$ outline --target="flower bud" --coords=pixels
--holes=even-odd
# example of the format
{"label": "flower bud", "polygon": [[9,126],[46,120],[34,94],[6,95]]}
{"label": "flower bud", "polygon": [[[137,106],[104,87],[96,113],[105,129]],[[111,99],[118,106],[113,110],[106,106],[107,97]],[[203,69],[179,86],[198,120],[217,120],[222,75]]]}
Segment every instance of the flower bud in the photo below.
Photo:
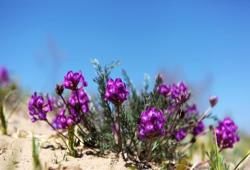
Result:
{"label": "flower bud", "polygon": [[213,107],[218,103],[218,97],[216,96],[212,96],[209,98],[210,106]]}
{"label": "flower bud", "polygon": [[196,137],[193,137],[190,142],[193,143],[197,142],[196,141]]}
{"label": "flower bud", "polygon": [[185,117],[185,111],[182,110],[179,114],[181,115],[179,115],[181,120],[182,119]]}
{"label": "flower bud", "polygon": [[62,85],[57,84],[56,87],[56,94],[60,96],[61,96],[64,90],[64,86]]}
{"label": "flower bud", "polygon": [[158,74],[156,78],[156,83],[158,84],[162,84],[164,80],[163,79],[163,75],[159,74]]}

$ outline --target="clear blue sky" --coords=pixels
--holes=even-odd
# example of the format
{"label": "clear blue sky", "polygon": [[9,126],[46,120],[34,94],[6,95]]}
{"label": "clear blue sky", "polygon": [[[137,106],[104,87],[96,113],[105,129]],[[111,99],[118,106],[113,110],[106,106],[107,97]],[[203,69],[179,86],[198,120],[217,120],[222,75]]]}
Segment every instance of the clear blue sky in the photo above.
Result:
{"label": "clear blue sky", "polygon": [[[53,82],[57,82],[62,79],[65,72],[70,69],[83,71],[89,82],[93,79],[94,73],[90,60],[96,57],[103,63],[108,63],[119,58],[122,64],[115,72],[115,76],[119,75],[121,67],[127,69],[136,85],[140,88],[144,73],[148,73],[153,79],[159,69],[178,70],[183,73],[186,81],[195,83],[202,81],[207,77],[213,77],[212,86],[208,93],[219,95],[220,102],[214,113],[222,117],[226,114],[232,115],[241,128],[249,132],[248,127],[250,120],[250,89],[250,2],[246,0],[236,0],[179,1],[174,0],[170,1],[134,1],[120,1],[116,0],[112,1],[71,1],[67,3],[61,0],[44,1],[20,0],[0,0],[0,64],[7,66],[24,87],[30,91],[36,90],[41,91],[51,91]],[[53,63],[53,56],[62,56],[61,62]],[[96,87],[91,82],[89,89],[93,91]]]}

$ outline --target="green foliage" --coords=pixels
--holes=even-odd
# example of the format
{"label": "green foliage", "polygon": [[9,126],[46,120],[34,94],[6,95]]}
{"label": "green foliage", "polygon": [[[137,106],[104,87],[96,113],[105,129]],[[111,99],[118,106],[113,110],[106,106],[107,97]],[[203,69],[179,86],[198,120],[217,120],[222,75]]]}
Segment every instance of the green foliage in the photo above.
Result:
{"label": "green foliage", "polygon": [[229,167],[225,162],[220,152],[219,153],[219,148],[218,148],[216,140],[216,136],[214,135],[213,134],[213,139],[212,146],[211,150],[208,155],[209,159],[209,163],[210,167],[211,170],[228,170],[229,168]]}
{"label": "green foliage", "polygon": [[[208,154],[209,160],[210,169],[213,170],[227,170],[229,169],[229,165],[226,163],[224,158],[220,151],[219,151],[216,140],[216,136],[214,134],[213,137],[214,135],[213,139],[211,147],[212,147],[210,153]],[[239,168],[242,163],[250,156],[250,152],[248,152],[237,164],[234,168],[234,170],[240,170],[240,168]]]}
{"label": "green foliage", "polygon": [[[6,103],[6,98],[7,100],[9,96],[17,89],[17,85],[13,83],[12,83],[8,85],[2,87],[1,85],[0,90],[0,118],[2,134],[7,135],[7,120],[5,111],[4,106],[5,106],[4,103]],[[15,107],[12,108],[15,109]],[[12,104],[11,105],[12,107]]]}
{"label": "green foliage", "polygon": [[0,102],[0,116],[1,124],[2,128],[1,126],[2,132],[4,135],[7,135],[7,124],[4,112],[4,109],[3,104],[4,103]]}
{"label": "green foliage", "polygon": [[115,67],[119,65],[119,61],[113,62],[110,64],[106,66],[102,67],[97,59],[95,59],[91,61],[96,71],[97,76],[95,77],[93,81],[98,85],[99,99],[99,103],[102,109],[103,109],[102,112],[103,112],[105,117],[104,118],[105,120],[108,124],[113,123],[114,123],[114,115],[113,117],[112,111],[108,102],[104,100],[105,91],[106,87],[106,83],[111,73],[111,72]]}
{"label": "green foliage", "polygon": [[98,59],[97,61],[96,59],[92,61],[92,63],[96,71],[96,75],[97,74],[93,81],[98,85],[98,89],[99,97],[98,95],[99,103],[100,105],[102,110],[101,110],[105,117],[104,118],[107,123],[113,123],[114,121],[114,117],[112,113],[112,110],[108,102],[104,100],[106,85],[106,83],[111,73],[112,69],[113,69],[120,63],[117,61],[112,63],[108,65],[103,67],[99,64]]}
{"label": "green foliage", "polygon": [[41,163],[39,157],[39,145],[37,140],[33,135],[32,138],[32,152],[33,166],[33,170],[42,170],[42,168]]}
{"label": "green foliage", "polygon": [[75,157],[77,156],[77,152],[75,148],[75,138],[74,131],[75,127],[73,126],[72,126],[68,128],[68,143],[69,151],[71,156]]}

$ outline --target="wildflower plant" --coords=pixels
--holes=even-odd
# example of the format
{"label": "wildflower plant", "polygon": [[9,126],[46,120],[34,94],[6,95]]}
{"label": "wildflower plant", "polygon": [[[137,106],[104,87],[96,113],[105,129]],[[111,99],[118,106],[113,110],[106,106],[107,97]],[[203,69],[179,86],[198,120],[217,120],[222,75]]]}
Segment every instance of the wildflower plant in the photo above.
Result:
{"label": "wildflower plant", "polygon": [[[210,169],[219,170],[224,170],[231,169],[228,167],[230,167],[228,163],[226,162],[221,153],[224,149],[232,148],[235,143],[239,141],[239,137],[237,133],[238,128],[230,117],[227,117],[223,120],[218,122],[218,126],[215,128],[212,127],[210,130],[211,131],[208,135],[212,138],[212,146],[211,151],[207,153],[208,159],[207,161],[201,163],[199,164],[205,163],[209,163],[209,165]],[[245,155],[233,169],[237,170],[238,168],[250,154],[250,152]]]}
{"label": "wildflower plant", "polygon": [[126,87],[126,84],[119,78],[114,79],[116,80],[110,79],[109,78],[106,84],[105,99],[105,100],[111,102],[115,107],[115,118],[114,131],[117,137],[118,146],[119,148],[118,152],[121,152],[122,150],[122,141],[121,126],[120,128],[121,122],[121,111],[122,103],[126,100],[128,95],[128,91]]}
{"label": "wildflower plant", "polygon": [[[32,122],[40,121],[44,121],[48,123],[51,127],[59,133],[66,145],[69,151],[70,155],[74,156],[78,156],[76,149],[76,139],[80,141],[80,139],[76,136],[75,131],[75,127],[78,126],[81,121],[85,121],[85,127],[89,130],[90,125],[86,120],[89,110],[89,98],[84,89],[83,88],[87,86],[87,82],[85,81],[83,76],[81,72],[76,72],[70,71],[64,76],[64,81],[61,85],[57,85],[55,90],[62,104],[63,105],[57,106],[56,103],[55,98],[47,96],[39,95],[35,92],[31,97],[28,103],[29,114]],[[55,116],[52,121],[48,120],[47,114],[53,111],[57,112]],[[70,94],[68,98],[65,98],[64,95],[65,89],[68,89]],[[67,135],[62,134],[63,131],[68,131]],[[64,141],[67,140],[68,142]]]}
{"label": "wildflower plant", "polygon": [[96,72],[96,77],[92,80],[97,84],[98,88],[98,94],[96,97],[97,100],[92,102],[94,107],[92,113],[97,116],[93,119],[96,125],[96,130],[94,134],[92,132],[91,138],[92,142],[94,138],[95,147],[96,145],[99,149],[100,148],[101,153],[103,153],[107,150],[112,150],[117,147],[114,135],[115,129],[114,127],[115,123],[115,119],[114,110],[111,106],[111,104],[108,100],[107,95],[107,83],[110,77],[110,75],[113,69],[119,65],[118,61],[113,62],[110,64],[103,67],[102,67],[97,59],[93,59],[92,62]]}
{"label": "wildflower plant", "polygon": [[[39,120],[47,122],[65,141],[71,155],[77,156],[76,145],[77,141],[82,143],[87,147],[98,148],[103,155],[107,149],[118,153],[122,153],[124,160],[131,161],[136,164],[141,163],[148,166],[148,162],[164,163],[167,161],[168,167],[184,158],[186,154],[180,150],[193,144],[199,136],[206,134],[205,120],[211,117],[211,112],[218,102],[218,98],[214,96],[208,100],[209,106],[207,110],[202,113],[198,111],[196,104],[192,102],[192,94],[188,84],[182,81],[176,83],[170,84],[163,81],[162,75],[157,75],[152,89],[149,84],[149,78],[145,79],[144,88],[138,91],[133,84],[125,70],[122,70],[122,77],[112,79],[112,70],[120,63],[114,62],[109,65],[103,66],[95,58],[92,63],[96,71],[96,76],[93,81],[97,84],[98,93],[89,97],[85,90],[87,83],[81,72],[76,72],[70,71],[65,75],[63,83],[56,86],[57,99],[35,93],[31,97],[28,106],[31,119],[34,122]],[[237,127],[229,117],[220,122],[216,130],[217,144],[220,149],[231,148],[239,139],[237,132]],[[50,112],[57,112],[52,121],[48,120],[47,115]],[[55,104],[55,100],[59,100],[63,104],[59,106]],[[64,132],[67,132],[66,136]]]}

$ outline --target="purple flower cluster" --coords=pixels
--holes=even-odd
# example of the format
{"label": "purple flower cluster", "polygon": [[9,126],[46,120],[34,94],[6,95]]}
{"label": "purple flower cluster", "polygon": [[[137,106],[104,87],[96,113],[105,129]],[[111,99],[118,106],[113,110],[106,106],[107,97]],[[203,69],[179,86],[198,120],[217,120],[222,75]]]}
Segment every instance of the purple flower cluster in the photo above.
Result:
{"label": "purple flower cluster", "polygon": [[189,98],[190,97],[190,93],[187,87],[187,85],[182,82],[181,82],[177,84],[173,84],[171,88],[171,98],[178,104],[186,102]]}
{"label": "purple flower cluster", "polygon": [[198,122],[198,123],[196,127],[194,127],[192,134],[195,136],[200,135],[205,129],[205,123],[204,125],[203,121],[202,121]]}
{"label": "purple flower cluster", "polygon": [[163,84],[161,84],[158,88],[158,93],[166,97],[170,97],[176,104],[180,104],[185,102],[189,99],[190,95],[190,93],[187,86],[184,82],[181,82],[177,84],[174,84],[171,86]]}
{"label": "purple flower cluster", "polygon": [[[65,129],[72,125],[76,124],[81,121],[82,114],[89,112],[89,100],[88,96],[84,90],[83,87],[87,86],[87,83],[81,73],[82,72],[74,72],[70,71],[65,75],[63,85],[57,85],[56,91],[58,95],[62,98],[63,105],[56,105],[54,99],[47,97],[46,101],[43,96],[40,96],[35,93],[30,98],[28,106],[29,112],[32,122],[39,120],[47,120],[47,113],[53,110],[60,109],[55,117],[52,122],[53,127],[57,129]],[[65,100],[62,94],[65,88],[70,90],[70,94],[69,99]]]}
{"label": "purple flower cluster", "polygon": [[[64,83],[63,81],[64,88],[71,90],[68,100],[65,100],[64,107],[64,109],[60,110],[59,112],[53,120],[53,126],[57,129],[66,129],[70,126],[78,123],[81,121],[83,114],[89,112],[89,98],[87,94],[84,90],[83,87],[87,87],[87,83],[84,78],[81,72],[74,72],[70,71],[65,75],[64,79]],[[62,95],[63,91],[63,87],[59,84],[56,89],[58,94]],[[66,110],[65,108],[67,108],[68,114],[66,114]]]}
{"label": "purple flower cluster", "polygon": [[[86,87],[87,85],[87,83],[84,78],[81,72],[77,72],[69,71],[64,77],[64,83],[63,83],[65,88],[68,89],[73,90],[77,90],[79,88]],[[77,86],[80,85],[80,87]]]}
{"label": "purple flower cluster", "polygon": [[184,139],[187,135],[186,130],[182,128],[183,129],[181,129],[176,132],[174,136],[175,136],[176,141],[178,141],[178,142]]}
{"label": "purple flower cluster", "polygon": [[127,98],[129,92],[128,91],[126,87],[126,84],[119,78],[114,79],[116,80],[110,79],[107,82],[105,94],[105,97],[104,95],[105,100],[112,102],[114,104],[120,104],[124,102]]}
{"label": "purple flower cluster", "polygon": [[166,119],[163,112],[153,107],[150,107],[145,110],[147,111],[142,112],[140,116],[139,126],[138,131],[138,137],[140,140],[153,138],[156,137],[161,136],[165,134],[165,125]]}
{"label": "purple flower cluster", "polygon": [[[64,77],[64,83],[63,81],[64,88],[71,90],[70,93],[68,100],[65,100],[64,107],[65,108],[67,108],[68,114],[66,114],[66,109],[64,109],[60,110],[58,114],[56,116],[53,121],[53,126],[57,129],[66,129],[70,126],[78,123],[81,121],[83,114],[89,112],[89,98],[87,94],[84,90],[83,87],[87,87],[87,83],[84,78],[81,72],[77,72],[69,71]],[[58,85],[56,90],[59,95],[62,95],[63,91],[63,86],[59,85]]]}
{"label": "purple flower cluster", "polygon": [[88,107],[89,101],[89,99],[86,93],[83,89],[80,89],[76,91],[72,91],[68,101],[69,114],[66,114],[66,106],[64,106],[64,108],[60,110],[53,120],[53,122],[52,124],[54,128],[59,129],[66,129],[70,126],[74,125],[81,121],[82,115],[83,114],[87,113],[89,110],[89,105]]}
{"label": "purple flower cluster", "polygon": [[240,140],[240,139],[237,133],[238,127],[233,121],[231,118],[227,117],[224,120],[219,122],[218,126],[217,126],[215,131],[216,135],[217,141],[218,146],[222,149],[228,148],[232,148],[234,144]]}
{"label": "purple flower cluster", "polygon": [[164,97],[168,97],[169,96],[171,91],[171,87],[168,85],[162,84],[160,85],[159,85],[157,89],[158,93],[164,96]]}
{"label": "purple flower cluster", "polygon": [[34,122],[38,120],[46,120],[47,118],[47,112],[52,111],[53,107],[53,102],[50,98],[44,99],[44,97],[40,95],[37,95],[36,91],[31,97],[28,103],[29,114],[32,121],[33,122]]}
{"label": "purple flower cluster", "polygon": [[10,80],[9,79],[9,75],[8,70],[4,67],[0,67],[0,84],[1,86],[4,85],[8,84]]}
{"label": "purple flower cluster", "polygon": [[65,115],[66,109],[61,109],[55,117],[52,122],[53,127],[56,129],[66,129],[70,126],[74,124],[75,120],[74,122],[74,117],[70,115]]}
{"label": "purple flower cluster", "polygon": [[69,104],[72,109],[71,110],[71,114],[76,114],[76,112],[78,112],[87,113],[89,110],[89,105],[88,107],[89,101],[89,100],[88,96],[84,90],[82,89],[80,89],[76,91],[72,91],[68,101]]}

